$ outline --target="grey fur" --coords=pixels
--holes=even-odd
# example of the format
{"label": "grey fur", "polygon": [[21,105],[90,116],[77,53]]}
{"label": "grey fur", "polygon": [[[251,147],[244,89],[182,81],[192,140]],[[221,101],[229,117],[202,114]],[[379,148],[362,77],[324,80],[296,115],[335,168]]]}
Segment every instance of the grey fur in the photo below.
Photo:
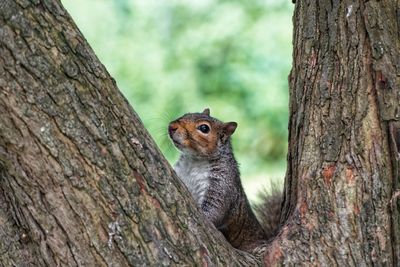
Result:
{"label": "grey fur", "polygon": [[188,188],[192,194],[198,205],[203,211],[207,218],[218,227],[222,226],[221,224],[225,215],[234,202],[238,200],[238,196],[243,194],[243,191],[240,180],[240,176],[237,164],[232,152],[230,139],[224,144],[220,143],[214,156],[207,159],[196,157],[189,153],[182,153],[178,161],[174,167],[178,175]]}
{"label": "grey fur", "polygon": [[[224,235],[231,244],[235,247],[244,250],[249,250],[261,243],[259,242],[267,237],[255,216],[251,208],[244,191],[240,179],[240,175],[237,162],[234,157],[231,144],[230,137],[221,133],[216,150],[211,154],[206,157],[195,154],[196,151],[179,148],[182,152],[178,161],[175,166],[175,170],[180,178],[185,184],[193,196],[197,204],[208,220],[212,222]],[[174,122],[181,119],[192,120],[206,120],[212,123],[221,124],[223,123],[205,113],[188,113]]]}

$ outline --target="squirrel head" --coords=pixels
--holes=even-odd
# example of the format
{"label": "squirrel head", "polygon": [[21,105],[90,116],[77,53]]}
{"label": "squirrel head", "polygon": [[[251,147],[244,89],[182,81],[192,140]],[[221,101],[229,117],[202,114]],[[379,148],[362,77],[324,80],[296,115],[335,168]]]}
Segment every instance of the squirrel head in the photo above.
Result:
{"label": "squirrel head", "polygon": [[209,157],[216,156],[224,150],[227,146],[230,147],[229,139],[236,129],[238,123],[232,122],[224,123],[210,116],[210,111],[207,107],[202,113],[188,113],[170,123],[168,129],[169,135],[175,146],[183,153],[191,156],[208,158]]}

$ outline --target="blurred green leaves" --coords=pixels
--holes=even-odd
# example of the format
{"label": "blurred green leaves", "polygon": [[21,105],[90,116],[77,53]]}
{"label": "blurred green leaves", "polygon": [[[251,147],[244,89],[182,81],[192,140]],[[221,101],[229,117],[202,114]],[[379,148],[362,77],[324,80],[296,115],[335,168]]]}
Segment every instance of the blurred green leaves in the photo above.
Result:
{"label": "blurred green leaves", "polygon": [[177,154],[170,144],[166,134],[166,128],[169,121],[187,112],[201,111],[205,107],[211,107],[211,114],[224,121],[238,121],[239,127],[234,136],[234,145],[244,176],[257,173],[261,170],[265,173],[269,172],[265,166],[279,166],[278,174],[282,175],[287,146],[288,102],[288,90],[287,77],[290,70],[291,60],[292,4],[286,0],[219,0],[169,0],[97,0],[93,1],[73,0],[61,0],[101,60],[116,80],[120,89],[128,99],[169,160],[173,161]]}

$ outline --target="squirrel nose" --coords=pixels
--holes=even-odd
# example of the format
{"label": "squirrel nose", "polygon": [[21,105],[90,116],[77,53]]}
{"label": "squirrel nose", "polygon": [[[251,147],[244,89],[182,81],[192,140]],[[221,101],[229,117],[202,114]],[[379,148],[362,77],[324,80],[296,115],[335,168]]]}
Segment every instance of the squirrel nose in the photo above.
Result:
{"label": "squirrel nose", "polygon": [[169,125],[168,130],[169,134],[171,135],[175,133],[178,128],[179,127],[177,127],[173,125]]}

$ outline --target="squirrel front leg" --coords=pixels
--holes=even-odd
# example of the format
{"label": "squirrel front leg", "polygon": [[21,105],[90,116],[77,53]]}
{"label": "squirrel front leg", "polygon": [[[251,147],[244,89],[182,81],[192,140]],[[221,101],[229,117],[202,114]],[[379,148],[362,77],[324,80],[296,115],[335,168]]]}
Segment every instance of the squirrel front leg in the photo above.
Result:
{"label": "squirrel front leg", "polygon": [[227,200],[227,195],[226,197],[227,192],[221,188],[217,187],[209,188],[209,189],[201,205],[201,209],[206,218],[213,223],[216,228],[220,228],[223,224],[227,214],[229,210],[229,204]]}

